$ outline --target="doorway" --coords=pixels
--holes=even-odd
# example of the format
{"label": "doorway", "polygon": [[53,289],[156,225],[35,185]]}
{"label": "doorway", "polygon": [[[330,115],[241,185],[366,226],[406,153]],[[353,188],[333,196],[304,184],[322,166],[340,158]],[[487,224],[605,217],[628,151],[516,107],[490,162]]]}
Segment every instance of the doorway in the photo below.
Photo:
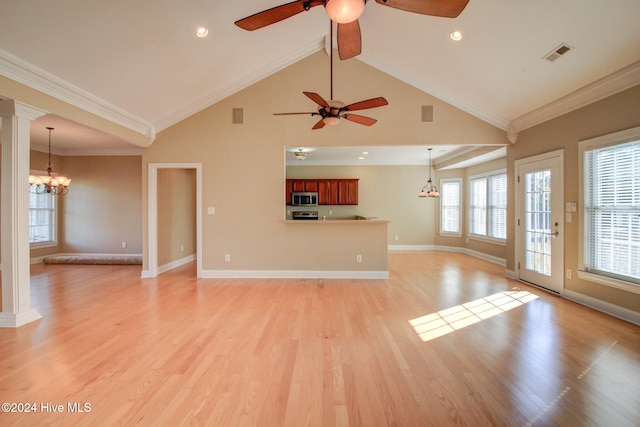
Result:
{"label": "doorway", "polygon": [[564,292],[564,229],[563,206],[564,195],[563,168],[563,150],[555,151],[515,161],[516,239],[516,267],[518,279],[560,294]]}
{"label": "doorway", "polygon": [[200,163],[149,163],[148,168],[148,235],[147,241],[148,245],[148,270],[143,270],[142,277],[147,278],[155,277],[159,274],[158,259],[158,246],[159,242],[158,229],[158,180],[159,170],[164,169],[195,169],[196,192],[196,255],[197,277],[202,278],[202,176]]}

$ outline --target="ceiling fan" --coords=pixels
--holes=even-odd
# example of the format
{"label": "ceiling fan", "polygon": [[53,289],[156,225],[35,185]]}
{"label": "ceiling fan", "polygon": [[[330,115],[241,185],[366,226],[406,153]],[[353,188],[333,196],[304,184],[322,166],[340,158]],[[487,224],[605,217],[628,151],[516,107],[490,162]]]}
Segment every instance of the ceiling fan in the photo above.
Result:
{"label": "ceiling fan", "polygon": [[336,125],[343,119],[367,126],[375,124],[377,120],[369,117],[353,114],[350,112],[388,105],[387,99],[379,97],[357,102],[347,105],[340,101],[333,99],[333,50],[332,33],[333,35],[332,21],[330,21],[329,41],[330,59],[330,100],[326,101],[319,94],[311,92],[304,92],[302,93],[317,104],[318,108],[317,112],[274,113],[274,115],[302,115],[309,114],[312,116],[318,115],[322,118],[311,128],[314,130],[322,128],[326,125]]}
{"label": "ceiling fan", "polygon": [[[234,23],[241,28],[251,31],[276,23],[317,6],[324,6],[326,12],[330,19],[338,24],[337,34],[339,55],[341,59],[348,59],[361,54],[361,34],[358,19],[364,9],[367,0],[298,0],[268,9],[237,21]],[[410,12],[426,15],[455,18],[463,11],[469,0],[375,0],[379,4]]]}

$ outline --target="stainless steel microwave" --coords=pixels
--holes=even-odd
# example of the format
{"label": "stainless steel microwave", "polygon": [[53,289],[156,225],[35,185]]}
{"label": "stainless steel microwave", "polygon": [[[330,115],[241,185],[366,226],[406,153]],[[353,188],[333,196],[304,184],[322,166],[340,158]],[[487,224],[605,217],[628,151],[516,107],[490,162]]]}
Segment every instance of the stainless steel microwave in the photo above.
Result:
{"label": "stainless steel microwave", "polygon": [[291,205],[296,206],[318,206],[318,192],[291,192]]}

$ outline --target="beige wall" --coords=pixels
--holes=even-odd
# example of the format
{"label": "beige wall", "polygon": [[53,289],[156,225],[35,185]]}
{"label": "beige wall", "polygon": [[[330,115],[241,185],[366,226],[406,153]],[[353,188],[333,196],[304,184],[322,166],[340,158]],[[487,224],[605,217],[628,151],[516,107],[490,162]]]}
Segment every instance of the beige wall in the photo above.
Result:
{"label": "beige wall", "polygon": [[[92,253],[137,254],[142,253],[141,228],[141,158],[137,156],[100,156],[96,157],[76,156],[64,157],[64,171],[72,180],[69,192],[64,198],[61,222],[63,233],[61,252],[70,253]],[[122,249],[122,242],[126,242],[127,247]]]}
{"label": "beige wall", "polygon": [[158,169],[158,265],[162,266],[196,254],[196,175],[194,169]]}
{"label": "beige wall", "polygon": [[[508,166],[508,176],[512,177],[514,173],[514,161],[554,150],[564,149],[564,201],[579,201],[578,150],[578,142],[587,139],[634,127],[640,125],[640,85],[522,132],[519,136],[516,144],[508,148],[507,162]],[[578,278],[574,273],[572,279],[565,279],[565,288],[584,295],[640,312],[640,295],[585,281]],[[564,259],[565,268],[576,272],[578,267],[578,250],[580,238],[578,220],[565,224]],[[509,183],[508,209],[510,213],[508,226],[507,269],[514,270],[515,261],[514,222],[514,184],[512,178]],[[578,205],[578,212],[583,208]]]}
{"label": "beige wall", "polygon": [[[143,167],[146,172],[148,163],[202,162],[203,186],[203,270],[237,269],[242,270],[274,269],[278,270],[325,269],[329,263],[310,239],[313,233],[300,226],[284,223],[285,209],[284,191],[285,181],[284,150],[286,146],[355,145],[491,144],[502,145],[507,143],[505,132],[356,60],[339,61],[334,71],[334,96],[347,103],[384,95],[391,105],[367,111],[367,115],[380,120],[373,127],[367,127],[347,122],[320,130],[310,130],[318,118],[302,116],[272,116],[276,112],[310,111],[314,105],[301,93],[308,90],[329,97],[328,58],[324,52],[319,52],[259,82],[159,133],[153,145],[143,150]],[[335,269],[374,270],[378,267],[368,263],[371,243],[363,236],[346,239],[347,232],[336,232],[335,253],[343,255]],[[408,189],[410,205],[406,210],[427,209],[429,205],[414,197],[425,177],[425,168],[419,173],[415,171],[415,183]],[[420,121],[421,105],[434,105],[434,123],[424,123]],[[233,108],[244,108],[244,124],[231,124]],[[144,212],[146,229],[147,177],[143,174]],[[415,235],[415,230],[402,229],[397,233],[410,241]],[[385,211],[372,205],[370,214],[383,217]],[[363,263],[356,265],[353,261],[356,252],[363,254]],[[207,207],[215,207],[216,215],[206,215]],[[232,263],[224,263],[224,254],[231,254]],[[429,235],[434,230],[425,228],[420,232]],[[367,200],[367,187],[365,183],[362,195]]]}

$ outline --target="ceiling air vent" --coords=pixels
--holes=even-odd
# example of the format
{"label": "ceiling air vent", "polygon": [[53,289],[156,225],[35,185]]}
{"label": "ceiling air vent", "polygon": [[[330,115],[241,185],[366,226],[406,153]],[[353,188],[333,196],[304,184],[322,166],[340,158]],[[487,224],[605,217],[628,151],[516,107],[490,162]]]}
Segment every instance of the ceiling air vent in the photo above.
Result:
{"label": "ceiling air vent", "polygon": [[547,61],[552,62],[554,61],[568,52],[574,48],[570,46],[564,43],[563,43],[550,52],[546,55],[545,54],[544,59],[549,60]]}

